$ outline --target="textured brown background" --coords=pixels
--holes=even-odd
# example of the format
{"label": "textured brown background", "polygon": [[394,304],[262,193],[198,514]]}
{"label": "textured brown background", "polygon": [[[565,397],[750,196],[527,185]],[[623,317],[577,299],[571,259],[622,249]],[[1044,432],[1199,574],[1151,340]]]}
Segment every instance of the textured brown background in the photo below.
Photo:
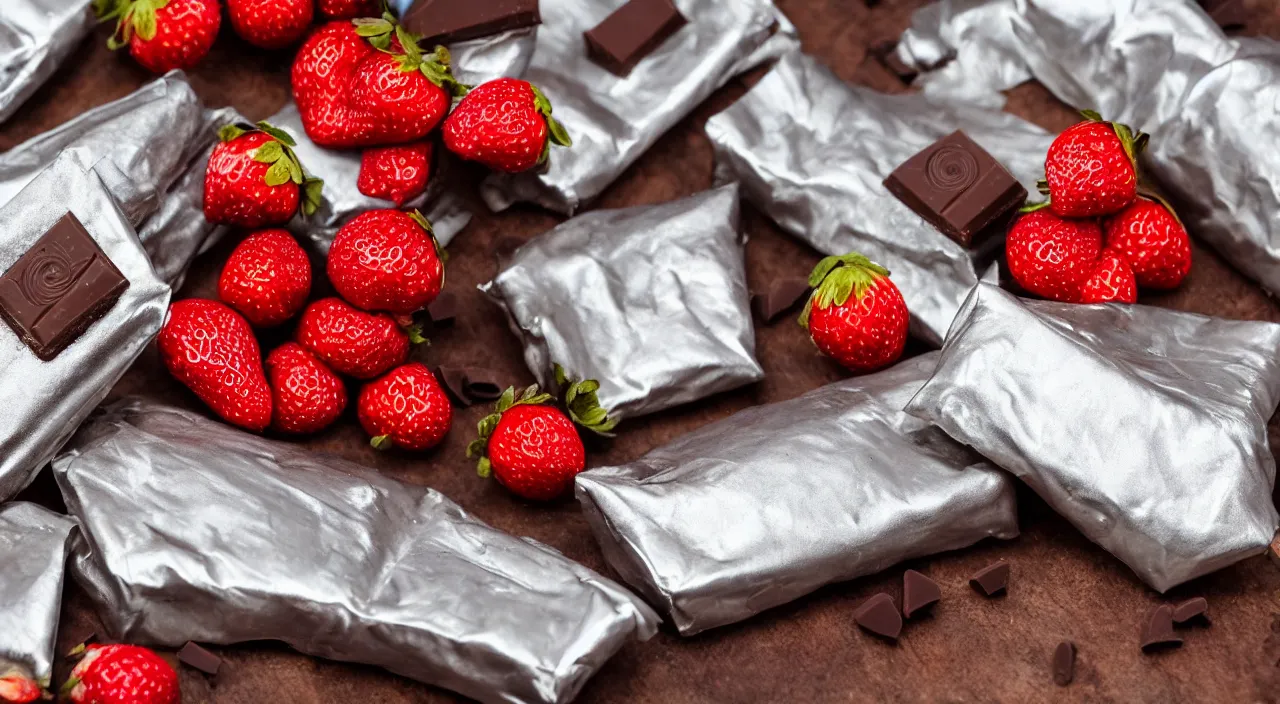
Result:
{"label": "textured brown background", "polygon": [[[1261,557],[1175,589],[1165,600],[1203,594],[1210,600],[1214,626],[1190,632],[1183,649],[1154,656],[1140,654],[1136,641],[1142,612],[1163,598],[1143,586],[1122,564],[1094,546],[1025,489],[1020,491],[1022,538],[910,563],[941,583],[944,597],[932,618],[909,624],[896,648],[860,633],[850,618],[857,603],[880,590],[899,596],[901,568],[829,588],[740,624],[682,640],[667,628],[651,642],[625,647],[584,689],[581,702],[1086,701],[1278,701],[1280,687],[1280,570]],[[574,502],[529,506],[475,475],[462,454],[482,407],[460,411],[454,430],[439,451],[416,455],[373,452],[350,412],[334,429],[308,443],[380,469],[395,478],[436,487],[482,519],[513,534],[531,536],[598,570],[609,573]],[[454,695],[374,669],[311,659],[272,642],[217,649],[227,662],[215,682],[187,668],[181,672],[184,701],[195,704],[380,702],[389,704],[456,701]],[[555,225],[557,217],[521,207],[494,217],[475,199],[476,219],[450,248],[449,288],[462,296],[463,311],[456,327],[433,334],[433,344],[419,353],[431,364],[489,364],[520,384],[532,380],[502,319],[474,287],[494,273],[492,245],[505,235],[527,240]],[[628,461],[681,433],[751,405],[785,399],[845,375],[815,352],[801,329],[790,321],[758,328],[758,351],[769,377],[758,385],[625,425],[618,440],[591,453],[590,465]],[[866,52],[868,47],[899,35],[922,0],[886,1],[870,9],[860,0],[777,0],[799,28],[805,49],[828,63],[842,79],[888,92],[905,89]],[[763,71],[732,82],[662,139],[602,196],[599,208],[662,202],[701,191],[711,184],[713,155],[702,128],[705,120],[734,101]],[[151,78],[125,56],[109,54],[103,29],[0,132],[0,148],[7,148],[101,103],[126,95]],[[288,98],[288,56],[261,52],[234,39],[227,24],[212,54],[190,77],[209,106],[233,105],[254,120],[273,114]],[[1232,318],[1280,321],[1280,307],[1210,252],[1197,246],[1191,278],[1179,291],[1143,302]],[[819,257],[748,208],[743,221],[751,237],[747,258],[752,288],[761,288],[775,275],[805,275]],[[143,392],[194,408],[197,400],[166,375],[153,351],[142,357],[115,393]],[[1013,91],[1008,109],[1052,130],[1070,125],[1074,114],[1035,84]],[[966,584],[967,575],[997,558],[1013,562],[1013,583],[1006,599],[980,599]],[[97,626],[90,605],[78,587],[68,586],[59,645],[64,650]],[[1080,652],[1076,682],[1065,690],[1052,686],[1049,657],[1063,638],[1075,640]],[[207,296],[235,238],[200,260],[180,297]],[[1252,0],[1246,33],[1280,38],[1280,12],[1274,0]],[[47,472],[25,496],[56,505],[56,490]],[[1272,448],[1280,447],[1280,425],[1272,424]],[[456,174],[475,182],[477,171]]]}

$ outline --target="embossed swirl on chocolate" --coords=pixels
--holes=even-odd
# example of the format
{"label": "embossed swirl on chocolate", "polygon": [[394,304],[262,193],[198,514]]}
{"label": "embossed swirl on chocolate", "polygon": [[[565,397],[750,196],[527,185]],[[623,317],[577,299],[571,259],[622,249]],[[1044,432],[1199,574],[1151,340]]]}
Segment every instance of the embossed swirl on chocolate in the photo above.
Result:
{"label": "embossed swirl on chocolate", "polygon": [[70,252],[57,245],[43,248],[32,253],[33,260],[23,271],[19,287],[24,297],[35,305],[46,306],[57,301],[72,288],[88,262],[88,258],[79,262],[71,262]]}
{"label": "embossed swirl on chocolate", "polygon": [[926,168],[926,178],[932,186],[941,190],[953,191],[966,189],[975,182],[979,174],[979,166],[973,154],[959,147],[947,146],[937,151],[929,158]]}

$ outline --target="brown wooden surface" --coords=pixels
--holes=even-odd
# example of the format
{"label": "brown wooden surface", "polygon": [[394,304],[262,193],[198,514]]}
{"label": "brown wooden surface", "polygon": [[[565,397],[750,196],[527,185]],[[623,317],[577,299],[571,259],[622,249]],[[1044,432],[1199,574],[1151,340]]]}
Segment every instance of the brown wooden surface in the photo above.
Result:
{"label": "brown wooden surface", "polygon": [[[1152,657],[1138,652],[1140,616],[1163,598],[1143,586],[1121,563],[1087,541],[1028,491],[1020,489],[1022,537],[908,564],[939,581],[944,595],[932,618],[909,624],[899,645],[891,647],[858,632],[851,619],[855,605],[878,591],[900,592],[901,569],[834,586],[740,624],[683,640],[666,628],[653,641],[624,648],[584,689],[581,702],[1089,701],[1160,702],[1203,701],[1278,701],[1280,684],[1280,569],[1261,556],[1176,589],[1163,600],[1203,594],[1211,601],[1212,628],[1190,632],[1182,649]],[[352,413],[307,445],[339,453],[404,481],[434,486],[482,519],[513,534],[531,536],[598,570],[609,573],[574,502],[533,506],[515,500],[494,483],[478,479],[463,456],[473,425],[486,411],[475,407],[458,412],[456,426],[440,450],[424,454],[377,453],[368,447]],[[449,693],[371,668],[310,659],[274,643],[216,648],[227,661],[216,682],[186,668],[181,675],[185,703],[196,704],[379,702],[388,704],[455,701]],[[477,198],[475,220],[450,248],[449,288],[461,295],[463,310],[455,327],[433,335],[433,344],[421,353],[429,363],[489,364],[520,384],[532,380],[501,315],[473,288],[493,274],[492,244],[506,235],[527,240],[556,224],[556,216],[521,207],[499,216],[487,214]],[[591,465],[624,462],[693,428],[751,405],[785,399],[845,375],[815,352],[800,327],[786,321],[758,329],[758,352],[769,377],[758,385],[626,425],[617,441],[590,454]],[[899,35],[922,0],[886,1],[869,10],[861,0],[778,0],[800,29],[805,49],[825,61],[845,80],[888,92],[904,88],[867,54],[867,47]],[[661,202],[701,191],[711,184],[713,159],[701,126],[759,77],[760,70],[727,86],[662,139],[602,196],[599,208]],[[101,103],[126,95],[151,78],[125,56],[107,53],[102,29],[12,120],[0,127],[0,148],[7,148]],[[259,52],[234,39],[227,26],[210,57],[191,74],[191,81],[209,106],[233,105],[255,120],[274,113],[288,97],[288,55]],[[1191,278],[1179,291],[1143,302],[1226,317],[1280,321],[1280,307],[1205,248],[1197,246]],[[757,289],[777,275],[805,275],[819,257],[747,208],[749,282]],[[197,400],[166,375],[152,350],[141,358],[114,394],[141,392],[194,408]],[[1014,90],[1008,109],[1053,130],[1073,123],[1072,112],[1035,84]],[[1006,599],[980,599],[966,584],[967,575],[997,558],[1013,562],[1012,586]],[[90,605],[80,589],[68,586],[59,645],[64,650],[97,626]],[[212,296],[218,269],[235,243],[234,238],[199,260],[180,297]],[[1080,647],[1076,682],[1065,690],[1052,685],[1051,655],[1059,640],[1072,639]],[[1252,0],[1248,33],[1280,38],[1280,12],[1274,0]],[[47,472],[25,496],[56,504],[56,492]],[[462,171],[456,176],[475,182],[479,173]],[[1280,445],[1275,422],[1272,426],[1272,449]]]}

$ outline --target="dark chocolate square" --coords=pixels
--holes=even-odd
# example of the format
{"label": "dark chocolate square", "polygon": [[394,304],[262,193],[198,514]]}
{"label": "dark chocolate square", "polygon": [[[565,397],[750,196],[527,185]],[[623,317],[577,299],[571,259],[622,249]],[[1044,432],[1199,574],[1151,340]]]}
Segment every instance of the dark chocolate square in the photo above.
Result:
{"label": "dark chocolate square", "polygon": [[419,0],[404,14],[403,23],[411,32],[422,36],[423,45],[444,44],[478,38],[514,29],[537,25],[541,22],[538,0]]}
{"label": "dark chocolate square", "polygon": [[627,76],[636,64],[688,22],[670,0],[629,0],[592,29],[584,33],[589,56],[599,65],[620,76]]}
{"label": "dark chocolate square", "polygon": [[54,358],[115,304],[129,283],[72,213],[68,212],[43,235],[0,277],[0,316],[41,360],[48,361]]}
{"label": "dark chocolate square", "polygon": [[936,142],[910,158],[891,173],[884,183],[887,189],[943,233],[966,248],[974,245],[974,237],[1002,216],[1023,204],[1028,196],[1025,188],[985,150],[959,130]]}

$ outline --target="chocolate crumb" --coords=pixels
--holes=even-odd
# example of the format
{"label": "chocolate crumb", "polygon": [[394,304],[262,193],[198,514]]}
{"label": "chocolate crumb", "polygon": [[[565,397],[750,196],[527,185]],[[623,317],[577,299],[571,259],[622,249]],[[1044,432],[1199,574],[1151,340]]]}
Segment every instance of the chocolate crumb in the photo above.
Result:
{"label": "chocolate crumb", "polygon": [[1183,643],[1182,639],[1173,629],[1173,609],[1168,605],[1159,605],[1151,610],[1146,616],[1141,634],[1140,644],[1143,651],[1149,653],[1159,650],[1177,647]]}
{"label": "chocolate crumb", "polygon": [[920,572],[913,570],[905,570],[903,578],[903,616],[910,619],[917,613],[932,606],[941,599],[941,592],[938,584]]}
{"label": "chocolate crumb", "polygon": [[1208,608],[1208,601],[1202,597],[1194,597],[1173,606],[1172,619],[1175,624],[1182,625],[1195,620],[1209,625]]}
{"label": "chocolate crumb", "polygon": [[970,579],[970,585],[986,596],[991,597],[1001,593],[1007,593],[1007,588],[1010,576],[1010,565],[1006,562],[1000,561],[983,568],[973,575]]}
{"label": "chocolate crumb", "polygon": [[209,675],[216,675],[222,663],[221,658],[193,642],[188,641],[178,653],[178,661]]}
{"label": "chocolate crumb", "polygon": [[854,617],[856,622],[859,626],[872,634],[892,641],[896,641],[901,632],[903,622],[891,596],[885,593],[879,593],[866,600],[855,612]]}
{"label": "chocolate crumb", "polygon": [[799,305],[801,301],[806,299],[811,290],[806,279],[801,277],[784,277],[773,280],[766,291],[752,296],[752,309],[758,319],[767,323],[774,322],[785,314]]}
{"label": "chocolate crumb", "polygon": [[1053,657],[1053,678],[1056,685],[1065,687],[1071,683],[1074,677],[1076,654],[1076,645],[1070,641],[1062,641],[1055,649]]}

